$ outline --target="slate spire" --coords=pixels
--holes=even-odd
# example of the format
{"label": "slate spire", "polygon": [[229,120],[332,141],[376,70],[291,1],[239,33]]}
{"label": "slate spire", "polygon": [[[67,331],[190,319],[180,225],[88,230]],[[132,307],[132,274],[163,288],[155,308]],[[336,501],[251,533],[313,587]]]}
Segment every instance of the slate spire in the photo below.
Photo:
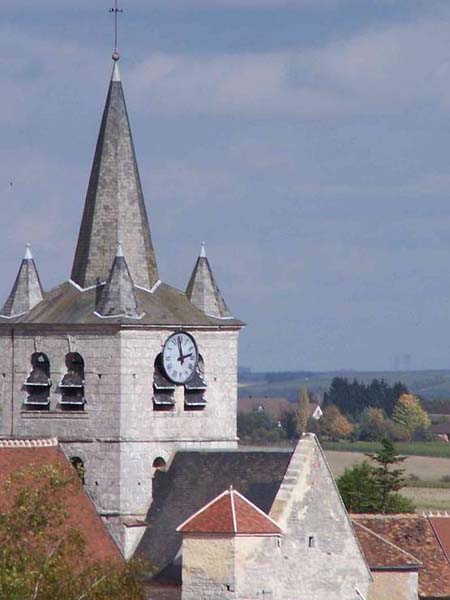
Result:
{"label": "slate spire", "polygon": [[118,64],[119,56],[116,52],[113,56],[114,65],[94,157],[72,271],[71,279],[83,289],[103,282],[107,279],[118,243],[121,239],[127,258],[130,272],[135,284],[146,289],[151,289],[158,280],[158,273],[136,159]]}
{"label": "slate spire", "polygon": [[225,302],[215,281],[206,253],[205,245],[202,241],[201,250],[186,290],[186,294],[190,301],[198,308],[210,316],[223,319],[232,318],[232,315]]}
{"label": "slate spire", "polygon": [[22,261],[12,290],[6,302],[0,312],[0,316],[8,318],[16,317],[28,312],[43,299],[43,291],[39,275],[29,246],[27,243],[27,249],[24,257]]}
{"label": "slate spire", "polygon": [[96,315],[102,317],[125,317],[138,319],[144,316],[135,293],[134,283],[125,259],[121,243],[119,242],[116,253],[108,279],[101,292],[96,311]]}

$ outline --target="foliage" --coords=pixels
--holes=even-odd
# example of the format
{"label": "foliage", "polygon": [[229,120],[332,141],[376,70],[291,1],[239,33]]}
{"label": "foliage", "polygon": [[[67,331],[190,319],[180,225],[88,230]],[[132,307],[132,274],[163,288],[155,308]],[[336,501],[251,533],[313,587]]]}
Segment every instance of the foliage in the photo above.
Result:
{"label": "foliage", "polygon": [[336,440],[349,437],[352,433],[354,428],[345,416],[341,414],[340,410],[334,405],[327,405],[319,422],[321,435],[329,437],[333,440]]}
{"label": "foliage", "polygon": [[391,513],[410,512],[414,510],[413,502],[397,493],[405,484],[404,469],[398,467],[406,458],[399,455],[390,440],[382,440],[380,449],[376,452],[368,455],[374,465],[366,462],[347,469],[337,482],[339,490],[346,506],[347,510],[354,512]]}
{"label": "foliage", "polygon": [[306,388],[302,388],[298,401],[295,413],[296,419],[296,429],[298,437],[300,437],[307,431],[307,427],[309,419],[310,405],[310,398],[308,392]]}
{"label": "foliage", "polygon": [[351,382],[346,378],[342,377],[335,377],[332,381],[329,390],[325,395],[324,400],[325,405],[332,404],[338,407],[343,414],[357,418],[365,408],[370,407],[382,409],[388,416],[392,415],[395,406],[400,396],[409,392],[404,384],[400,383],[396,383],[391,386],[383,380],[373,379],[369,385],[356,381],[356,379]]}
{"label": "foliage", "polygon": [[281,424],[283,433],[285,437],[289,440],[297,440],[299,436],[297,432],[297,420],[296,415],[294,411],[285,411],[281,417]]}
{"label": "foliage", "polygon": [[430,420],[425,410],[421,407],[420,400],[415,396],[411,394],[403,394],[399,399],[395,407],[393,414],[393,420],[403,426],[407,431],[411,438],[417,431],[426,431],[430,426]]}
{"label": "foliage", "polygon": [[269,414],[262,410],[247,412],[239,412],[237,416],[237,422],[238,436],[243,440],[248,441],[252,441],[256,443],[274,443],[280,440],[283,436],[283,428],[278,426],[278,422]]}
{"label": "foliage", "polygon": [[381,408],[367,407],[363,412],[361,416],[360,423],[359,439],[366,440],[379,440],[383,436],[386,421],[385,414]]}
{"label": "foliage", "polygon": [[[384,439],[381,443],[381,447],[376,453],[368,453],[367,456],[375,463],[372,476],[379,493],[379,511],[383,513],[388,512],[396,512],[395,508],[400,500],[397,493],[405,484],[406,479],[404,478],[405,469],[396,467],[405,461],[406,457],[400,456],[391,441]],[[405,512],[401,510],[398,512]]]}
{"label": "foliage", "polygon": [[343,474],[337,481],[339,491],[346,507],[349,512],[360,513],[370,513],[377,512],[377,490],[372,475],[373,468],[366,461],[349,468],[347,468]]}
{"label": "foliage", "polygon": [[111,563],[94,561],[86,552],[85,540],[81,531],[68,525],[67,501],[78,490],[81,483],[61,468],[45,465],[38,468],[33,467],[15,472],[0,488],[1,507],[0,511],[0,597],[10,600],[123,600],[140,600],[144,598],[137,576],[137,567]]}

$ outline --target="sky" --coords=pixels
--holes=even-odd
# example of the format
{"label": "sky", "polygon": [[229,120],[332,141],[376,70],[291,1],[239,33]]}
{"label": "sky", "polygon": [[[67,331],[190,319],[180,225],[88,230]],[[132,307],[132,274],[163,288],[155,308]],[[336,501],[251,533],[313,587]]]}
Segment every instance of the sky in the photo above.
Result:
{"label": "sky", "polygon": [[[119,37],[121,71],[160,273],[164,281],[184,290],[203,240],[219,286],[233,314],[247,322],[240,341],[240,364],[258,370],[381,370],[406,364],[415,369],[450,368],[450,2],[429,0],[122,0]],[[69,278],[93,154],[110,75],[113,38],[111,0],[39,0],[2,0],[0,31],[0,201],[0,297],[5,299],[29,241],[46,290]]]}

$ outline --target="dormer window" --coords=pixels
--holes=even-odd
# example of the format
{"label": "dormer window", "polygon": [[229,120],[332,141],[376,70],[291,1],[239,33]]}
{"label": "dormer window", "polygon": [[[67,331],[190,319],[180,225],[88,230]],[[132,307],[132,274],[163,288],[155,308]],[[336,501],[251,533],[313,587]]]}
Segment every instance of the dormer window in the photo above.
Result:
{"label": "dormer window", "polygon": [[61,393],[61,398],[60,403],[63,410],[83,410],[85,402],[84,391],[84,386],[85,382],[84,375],[84,361],[81,355],[75,352],[67,354],[66,359],[66,365],[67,371],[59,385]]}
{"label": "dormer window", "polygon": [[25,401],[26,408],[30,410],[48,410],[50,405],[50,388],[52,384],[50,377],[50,364],[47,355],[41,352],[36,352],[31,357],[31,363],[32,369],[28,377],[25,382],[24,386],[27,392],[27,397]]}
{"label": "dormer window", "polygon": [[206,399],[205,395],[207,387],[204,378],[204,364],[203,359],[199,354],[198,362],[195,373],[191,380],[185,384],[185,392],[184,396],[185,410],[202,410],[206,405]]}
{"label": "dormer window", "polygon": [[175,404],[175,399],[174,394],[176,385],[170,380],[169,380],[165,373],[162,362],[162,354],[159,354],[156,359],[154,365],[153,392],[153,407],[155,411],[168,411],[173,409]]}

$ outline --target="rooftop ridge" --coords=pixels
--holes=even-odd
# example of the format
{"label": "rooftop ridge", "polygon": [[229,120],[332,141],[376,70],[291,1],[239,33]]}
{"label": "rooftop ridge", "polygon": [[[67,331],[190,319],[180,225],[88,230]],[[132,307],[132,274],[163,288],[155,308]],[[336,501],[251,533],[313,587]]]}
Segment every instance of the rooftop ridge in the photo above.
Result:
{"label": "rooftop ridge", "polygon": [[31,448],[54,447],[58,446],[58,442],[57,438],[44,438],[40,439],[30,439],[16,440],[10,439],[4,440],[0,440],[0,448]]}

